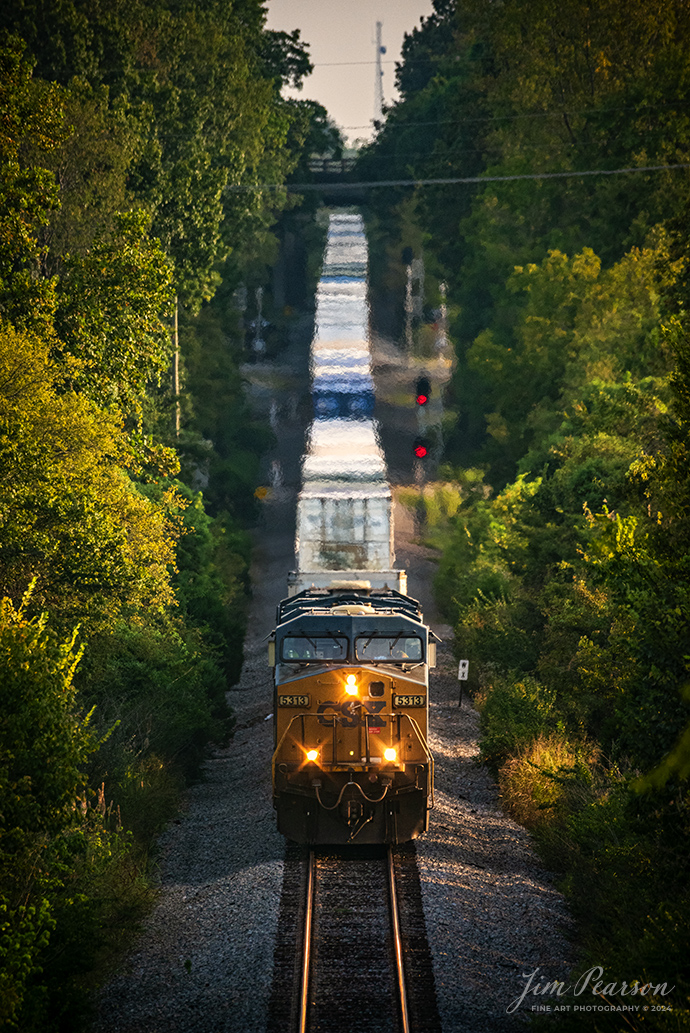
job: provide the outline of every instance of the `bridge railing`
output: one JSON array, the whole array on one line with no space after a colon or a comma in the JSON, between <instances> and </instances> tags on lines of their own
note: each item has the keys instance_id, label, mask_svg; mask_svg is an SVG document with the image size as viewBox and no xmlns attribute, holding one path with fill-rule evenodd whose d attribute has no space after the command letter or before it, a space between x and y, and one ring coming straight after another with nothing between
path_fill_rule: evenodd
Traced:
<instances>
[{"instance_id":1,"label":"bridge railing","mask_svg":"<svg viewBox=\"0 0 690 1033\"><path fill-rule=\"evenodd\" d=\"M341 174L352 171L355 165L356 159L348 157L340 159L320 158L313 158L309 160L308 165L309 171L316 173Z\"/></svg>"}]
</instances>

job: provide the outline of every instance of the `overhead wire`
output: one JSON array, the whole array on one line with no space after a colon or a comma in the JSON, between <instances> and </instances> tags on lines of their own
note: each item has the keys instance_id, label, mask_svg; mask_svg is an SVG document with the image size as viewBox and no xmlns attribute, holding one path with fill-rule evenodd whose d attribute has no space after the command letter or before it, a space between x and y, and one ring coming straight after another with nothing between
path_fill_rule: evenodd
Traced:
<instances>
[{"instance_id":1,"label":"overhead wire","mask_svg":"<svg viewBox=\"0 0 690 1033\"><path fill-rule=\"evenodd\" d=\"M312 191L329 192L341 190L381 188L386 187L421 187L441 185L465 185L537 180L575 178L597 176L609 176L690 168L690 162L650 166L641 166L613 169L580 170L506 175L498 175L420 179L403 179L353 182L315 183L291 184L230 184L224 189L231 192L247 192L265 190L271 191L284 189L290 192L303 192Z\"/></svg>"},{"instance_id":2,"label":"overhead wire","mask_svg":"<svg viewBox=\"0 0 690 1033\"><path fill-rule=\"evenodd\" d=\"M444 55L434 58L404 58L402 56L399 58L381 60L380 64L398 64L407 66L411 64L438 64L444 61L451 60L457 60L457 58L449 58ZM313 67L347 66L352 65L374 65L379 63L376 59L370 60L327 62L310 62Z\"/></svg>"},{"instance_id":3,"label":"overhead wire","mask_svg":"<svg viewBox=\"0 0 690 1033\"><path fill-rule=\"evenodd\" d=\"M420 122L387 121L380 126L387 131L391 129L402 129L433 126L454 125L503 121L514 121L526 119L553 118L571 117L576 115L605 114L620 112L636 112L640 114L678 107L687 107L690 103L690 99L686 100L680 98L676 101L665 104L634 106L627 106L603 108L593 108L485 116L476 116L457 119L443 119ZM344 130L371 129L371 123L364 125L339 127Z\"/></svg>"}]
</instances>

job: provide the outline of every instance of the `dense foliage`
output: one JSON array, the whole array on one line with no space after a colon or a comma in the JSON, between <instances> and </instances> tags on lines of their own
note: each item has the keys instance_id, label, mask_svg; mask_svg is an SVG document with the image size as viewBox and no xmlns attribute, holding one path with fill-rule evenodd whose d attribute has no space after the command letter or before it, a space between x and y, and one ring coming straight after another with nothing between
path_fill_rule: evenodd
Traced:
<instances>
[{"instance_id":1,"label":"dense foliage","mask_svg":"<svg viewBox=\"0 0 690 1033\"><path fill-rule=\"evenodd\" d=\"M89 1010L85 990L103 976L103 966L131 934L151 894L145 878L150 840L173 809L185 776L195 772L209 740L221 741L233 726L224 693L240 674L248 589L248 524L252 519L259 458L272 433L249 414L238 367L246 356L233 290L277 252L276 218L289 206L285 190L232 192L232 184L282 183L330 128L320 106L281 98L282 84L298 85L311 66L298 33L269 33L261 0L158 0L119 4L22 0L0 10L0 901L0 1027L25 1031L75 1030ZM171 367L176 350L180 384L174 395Z\"/></svg>"},{"instance_id":2,"label":"dense foliage","mask_svg":"<svg viewBox=\"0 0 690 1033\"><path fill-rule=\"evenodd\" d=\"M30 620L6 598L0 605L0 662L3 674L3 715L0 754L0 902L3 967L0 971L0 1023L11 1023L21 1012L26 985L37 970L37 960L56 926L50 899L61 886L74 839L84 835L87 819L74 820L75 804L85 785L83 771L88 755L96 745L86 720L79 715L72 675L79 657L73 641L59 642L49 633L45 619Z\"/></svg>"},{"instance_id":3,"label":"dense foliage","mask_svg":"<svg viewBox=\"0 0 690 1033\"><path fill-rule=\"evenodd\" d=\"M456 416L440 484L425 489L429 539L442 551L436 585L439 602L455 629L457 657L470 658L471 687L482 711L484 756L497 772L506 806L533 830L549 864L560 873L577 921L580 961L603 966L609 979L673 984L672 1013L633 1017L633 1028L690 1029L690 985L687 979L689 908L687 887L690 828L690 634L689 556L690 326L687 319L690 179L690 157L686 85L690 71L690 13L687 4L545 3L463 3L435 0L433 15L407 38L398 77L401 94L360 165L366 179L479 177L479 182L373 193L371 222L380 248L398 261L404 245L425 256L430 303L438 280L447 282L457 365L448 401ZM591 1019L598 1030L621 1029L616 1014ZM538 178L540 173L566 173L562 178Z\"/></svg>"}]
</instances>

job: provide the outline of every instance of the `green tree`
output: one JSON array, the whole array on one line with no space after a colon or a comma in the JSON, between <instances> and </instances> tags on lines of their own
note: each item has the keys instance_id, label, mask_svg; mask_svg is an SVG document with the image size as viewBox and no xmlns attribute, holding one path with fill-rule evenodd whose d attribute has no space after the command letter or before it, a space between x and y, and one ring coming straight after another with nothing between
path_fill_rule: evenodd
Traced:
<instances>
[{"instance_id":1,"label":"green tree","mask_svg":"<svg viewBox=\"0 0 690 1033\"><path fill-rule=\"evenodd\" d=\"M226 193L227 185L282 182L297 162L307 128L299 106L280 98L282 82L297 84L311 67L297 33L269 33L264 28L266 12L259 0L246 0L229 6L217 0L173 2L141 0L106 10L82 0L58 7L46 0L29 0L2 11L0 24L23 37L36 60L38 75L67 87L76 79L89 84L100 98L106 86L113 110L125 115L128 128L136 131L127 183L136 201L153 215L153 231L174 263L176 288L183 303L194 310L213 294L218 282L216 266L244 239L284 207L287 195L273 192Z\"/></svg>"},{"instance_id":2,"label":"green tree","mask_svg":"<svg viewBox=\"0 0 690 1033\"><path fill-rule=\"evenodd\" d=\"M39 156L50 153L64 139L63 108L58 89L53 85L32 79L32 63L24 55L24 47L18 40L3 40L0 54L0 314L31 326L49 327L53 309L54 281L41 275L47 249L40 239L41 231L58 205L58 190L53 173L38 162L27 165L22 158L26 148Z\"/></svg>"},{"instance_id":3,"label":"green tree","mask_svg":"<svg viewBox=\"0 0 690 1033\"><path fill-rule=\"evenodd\" d=\"M60 340L59 352L76 360L76 364L68 365L68 378L75 389L84 391L101 406L115 405L125 415L140 416L143 399L151 382L158 381L170 365L172 350L170 326L163 318L171 315L173 295L171 265L155 240L148 238L150 219L143 212L115 215L113 231L105 235L100 234L85 254L67 258L57 285L55 327Z\"/></svg>"},{"instance_id":4,"label":"green tree","mask_svg":"<svg viewBox=\"0 0 690 1033\"><path fill-rule=\"evenodd\" d=\"M6 597L0 601L0 678L3 690L0 696L0 1024L16 1029L28 985L40 972L41 956L54 929L53 902L63 874L61 842L80 821L81 813L77 806L85 784L83 770L97 744L87 721L80 713L72 678L80 656L73 637L60 642L49 629L45 616L31 620Z\"/></svg>"},{"instance_id":5,"label":"green tree","mask_svg":"<svg viewBox=\"0 0 690 1033\"><path fill-rule=\"evenodd\" d=\"M128 449L117 418L98 409L85 395L69 391L58 392L54 383L62 381L65 371L49 359L47 345L5 323L0 328L0 478L5 489L0 504L0 585L3 593L18 601L32 578L36 578L35 602L70 623L81 620L86 628L113 626L119 615L161 610L173 601L169 570L174 561L175 523L167 500L159 506L143 498L121 467L128 462Z\"/></svg>"},{"instance_id":6,"label":"green tree","mask_svg":"<svg viewBox=\"0 0 690 1033\"><path fill-rule=\"evenodd\" d=\"M506 288L516 299L509 323L502 312L493 326L480 334L467 353L467 365L482 388L490 443L484 448L484 457L492 463L492 478L497 484L510 478L516 468L540 472L544 463L552 463L548 451L577 423L581 431L588 418L587 434L594 431L593 412L597 412L597 430L606 431L606 415L622 434L623 381L639 386L629 388L628 403L636 394L639 404L636 428L641 434L646 392L665 394L662 381L672 367L672 354L659 329L662 290L677 277L682 262L669 263L667 238L662 232L643 250L634 249L608 270L602 270L600 259L589 248L570 259L561 252L551 251L542 263L515 268Z\"/></svg>"},{"instance_id":7,"label":"green tree","mask_svg":"<svg viewBox=\"0 0 690 1033\"><path fill-rule=\"evenodd\" d=\"M124 104L111 104L107 87L92 88L82 80L72 79L68 87L57 91L62 106L65 131L64 138L51 151L42 153L25 143L22 148L22 164L42 167L54 174L59 197L59 207L51 212L46 226L40 230L40 241L44 248L43 270L50 276L62 272L64 260L70 256L83 256L92 246L97 238L103 239L114 231L116 213L129 211L133 205L133 198L127 182L130 168L139 148L136 120Z\"/></svg>"}]
</instances>

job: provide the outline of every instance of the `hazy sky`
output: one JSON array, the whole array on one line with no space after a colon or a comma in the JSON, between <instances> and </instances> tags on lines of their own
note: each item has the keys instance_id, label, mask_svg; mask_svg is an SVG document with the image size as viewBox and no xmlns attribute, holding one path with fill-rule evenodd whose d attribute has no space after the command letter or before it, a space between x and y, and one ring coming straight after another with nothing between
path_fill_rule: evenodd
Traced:
<instances>
[{"instance_id":1,"label":"hazy sky","mask_svg":"<svg viewBox=\"0 0 690 1033\"><path fill-rule=\"evenodd\" d=\"M382 57L384 103L394 99L394 62L399 59L404 34L419 24L420 17L432 13L431 0L268 0L268 28L287 31L299 28L303 40L310 44L311 59L315 67L297 96L321 102L350 140L370 137L374 108L375 80L375 28L377 20L383 22L382 42L388 52Z\"/></svg>"}]
</instances>

